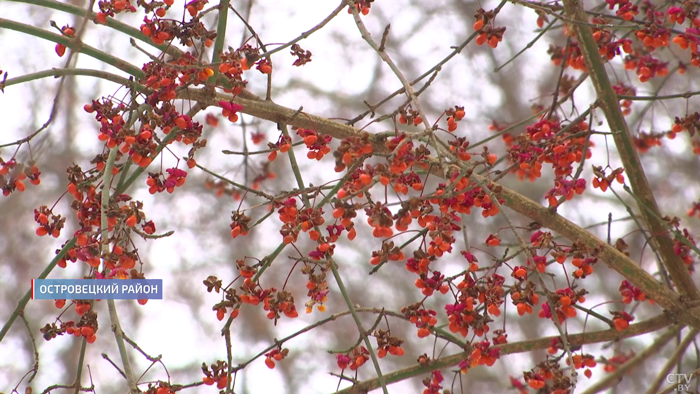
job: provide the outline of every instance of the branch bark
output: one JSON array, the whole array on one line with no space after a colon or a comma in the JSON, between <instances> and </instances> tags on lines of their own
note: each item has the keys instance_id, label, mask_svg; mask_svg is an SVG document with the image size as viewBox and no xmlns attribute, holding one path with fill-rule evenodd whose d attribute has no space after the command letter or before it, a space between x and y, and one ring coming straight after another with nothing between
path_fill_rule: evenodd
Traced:
<instances>
[{"instance_id":1,"label":"branch bark","mask_svg":"<svg viewBox=\"0 0 700 394\"><path fill-rule=\"evenodd\" d=\"M661 315L643 322L631 325L626 330L621 332L614 329L605 330L589 333L568 335L569 344L574 347L579 347L583 345L618 340L656 331L670 324L666 316ZM450 367L457 365L466 358L466 354L462 352L435 360L427 365L417 365L384 375L385 381L389 384L438 369ZM501 356L511 354L530 352L534 350L546 349L551 345L553 340L559 339L559 336L553 336L499 345L494 347L499 350ZM371 379L339 391L333 394L355 394L366 393L379 387L379 379ZM669 340L673 338L673 335L681 328L677 326L669 329L671 333ZM657 342L663 341L667 342L667 334L663 334Z\"/></svg>"},{"instance_id":2,"label":"branch bark","mask_svg":"<svg viewBox=\"0 0 700 394\"><path fill-rule=\"evenodd\" d=\"M504 205L573 241L581 241L590 248L599 250L597 257L638 287L669 313L670 317L700 330L700 308L693 308L674 292L663 285L631 259L607 243L563 217L532 200L504 186L500 195L505 201ZM342 139L367 135L376 153L390 153L384 143L384 138L341 123L281 106L269 101L246 99L218 93L212 95L202 89L189 89L181 93L179 98L195 100L206 106L218 106L219 101L233 101L243 106L242 113L277 123L283 123L298 127L312 129L322 134L326 134L338 139ZM441 177L451 172L443 166L447 165L434 158L433 174ZM485 178L475 175L478 181L488 182ZM459 169L455 164L447 164Z\"/></svg>"},{"instance_id":3,"label":"branch bark","mask_svg":"<svg viewBox=\"0 0 700 394\"><path fill-rule=\"evenodd\" d=\"M627 124L620 108L619 99L610 81L587 19L580 0L564 0L565 13L569 19L578 22L571 26L575 34L598 99L598 103L605 115L631 187L638 200L639 210L650 233L650 245L659 255L671 278L681 295L688 301L700 299L700 294L684 263L674 252L673 243L663 222L661 214L653 193L650 187Z\"/></svg>"}]
</instances>

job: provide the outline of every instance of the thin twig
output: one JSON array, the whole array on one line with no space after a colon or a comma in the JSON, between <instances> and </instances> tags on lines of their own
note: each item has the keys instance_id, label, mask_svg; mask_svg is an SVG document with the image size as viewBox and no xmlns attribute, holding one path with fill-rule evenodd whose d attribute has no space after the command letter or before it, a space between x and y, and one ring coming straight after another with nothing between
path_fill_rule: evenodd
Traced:
<instances>
[{"instance_id":1,"label":"thin twig","mask_svg":"<svg viewBox=\"0 0 700 394\"><path fill-rule=\"evenodd\" d=\"M425 132L430 133L432 128L427 119L426 114L422 109L411 83L406 78L398 67L387 53L372 39L371 35L362 21L357 8L352 0L346 0L346 4L351 8L355 23L359 30L363 39L375 50L380 57L390 68L401 83L408 98L410 99L412 107L417 111L425 127ZM383 37L382 41L385 42L387 38Z\"/></svg>"},{"instance_id":2,"label":"thin twig","mask_svg":"<svg viewBox=\"0 0 700 394\"><path fill-rule=\"evenodd\" d=\"M663 314L646 321L630 325L625 331L619 331L614 328L606 330L569 335L568 339L571 346L578 347L587 344L592 344L619 340L657 331L671 324L667 316ZM417 376L434 370L456 366L465 359L464 350L455 354L437 359L426 365L416 365L389 373L385 375L387 384L398 382L412 376ZM522 353L529 353L535 350L543 350L549 348L553 340L558 340L558 335L541 338L509 343L491 347L498 350L500 356ZM355 394L366 393L380 387L377 378L358 383L354 386L338 391L333 394ZM670 331L681 329L679 325Z\"/></svg>"},{"instance_id":3,"label":"thin twig","mask_svg":"<svg viewBox=\"0 0 700 394\"><path fill-rule=\"evenodd\" d=\"M533 271L537 277L540 286L545 293L551 310L551 321L560 334L561 341L570 363L570 365L574 365L572 350L566 333L558 319L558 315L555 309L555 301L554 296L547 287L539 271L535 268ZM491 199L492 203L498 206L500 215L505 219L510 229L517 239L529 262L536 263L528 245L517 230L510 218L509 214L505 212L499 200L499 196L488 188L488 186L481 187ZM575 368L571 368L570 372L571 378L571 390L574 391L577 383L577 373Z\"/></svg>"},{"instance_id":4,"label":"thin twig","mask_svg":"<svg viewBox=\"0 0 700 394\"><path fill-rule=\"evenodd\" d=\"M106 353L102 353L102 355L103 359L107 360L126 380L126 376L124 373L109 357Z\"/></svg>"},{"instance_id":5,"label":"thin twig","mask_svg":"<svg viewBox=\"0 0 700 394\"><path fill-rule=\"evenodd\" d=\"M27 384L31 383L36 375L38 371L39 367L39 355L36 344L36 341L29 324L23 312L22 314L21 312L20 317L23 321L29 337L31 342L34 358L34 364L31 371L32 373L27 382Z\"/></svg>"},{"instance_id":6,"label":"thin twig","mask_svg":"<svg viewBox=\"0 0 700 394\"><path fill-rule=\"evenodd\" d=\"M310 35L324 27L324 26L337 16L340 11L345 7L344 0L341 0L341 3L323 20L318 24L311 29L306 31L296 38L290 41L285 44L274 49L263 53L258 56L268 58L273 54L281 51L295 44L300 41L309 37Z\"/></svg>"},{"instance_id":7,"label":"thin twig","mask_svg":"<svg viewBox=\"0 0 700 394\"><path fill-rule=\"evenodd\" d=\"M691 278L687 273L687 269L681 258L674 253L673 244L670 238L665 234L664 225L657 202L645 174L626 121L620 107L618 98L600 56L598 47L591 29L586 22L587 17L579 0L564 0L563 4L568 18L574 22L573 29L588 71L591 77L598 101L600 107L603 111L610 129L614 132L613 137L616 147L635 196L639 202L641 214L652 236L650 246L659 252L664 265L681 295L688 300L700 300L700 292Z\"/></svg>"},{"instance_id":8,"label":"thin twig","mask_svg":"<svg viewBox=\"0 0 700 394\"><path fill-rule=\"evenodd\" d=\"M108 227L106 211L110 201L110 191L112 176L112 171L119 147L114 147L110 149L108 158L105 165L102 192L101 209L102 255L105 256L109 253L109 246ZM135 394L139 392L125 347L123 337L123 332L120 325L114 300L109 298L108 303L109 314L113 330L121 358L129 389L130 394Z\"/></svg>"},{"instance_id":9,"label":"thin twig","mask_svg":"<svg viewBox=\"0 0 700 394\"><path fill-rule=\"evenodd\" d=\"M632 358L628 360L623 364L618 366L616 370L606 375L600 380L595 383L579 394L595 394L614 386L632 369L648 359L653 355L661 351L680 331L682 327L674 327L669 329L654 341L649 347L638 353Z\"/></svg>"},{"instance_id":10,"label":"thin twig","mask_svg":"<svg viewBox=\"0 0 700 394\"><path fill-rule=\"evenodd\" d=\"M650 385L645 394L655 394L664 382L668 375L684 354L689 345L694 341L699 331L695 329L691 329L688 333L678 345L673 353L666 362Z\"/></svg>"},{"instance_id":11,"label":"thin twig","mask_svg":"<svg viewBox=\"0 0 700 394\"><path fill-rule=\"evenodd\" d=\"M79 355L77 368L76 373L75 381L73 385L74 391L76 394L81 390L82 372L84 364L85 354L87 346L87 340L83 337L81 340L81 347ZM92 309L92 303L91 306Z\"/></svg>"},{"instance_id":12,"label":"thin twig","mask_svg":"<svg viewBox=\"0 0 700 394\"><path fill-rule=\"evenodd\" d=\"M350 299L350 295L345 287L335 261L329 256L328 258L333 276L336 282L356 325L360 335L368 350L376 372L381 384L384 394L388 394L382 371L372 345L355 309L355 305ZM287 151L291 166L299 187L302 191L306 188L294 154L294 148ZM313 207L306 194L302 194L301 197L307 209ZM283 124L279 124L284 136L289 137L287 126ZM315 226L317 231L319 231L318 226Z\"/></svg>"}]
</instances>

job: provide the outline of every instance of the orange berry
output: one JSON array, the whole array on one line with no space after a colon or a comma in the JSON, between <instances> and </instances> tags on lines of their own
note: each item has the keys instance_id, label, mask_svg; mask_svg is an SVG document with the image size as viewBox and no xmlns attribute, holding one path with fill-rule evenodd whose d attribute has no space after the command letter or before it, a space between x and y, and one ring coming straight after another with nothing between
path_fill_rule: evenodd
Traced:
<instances>
[{"instance_id":1,"label":"orange berry","mask_svg":"<svg viewBox=\"0 0 700 394\"><path fill-rule=\"evenodd\" d=\"M487 243L490 246L499 246L501 241L499 238L493 237L489 239Z\"/></svg>"},{"instance_id":2,"label":"orange berry","mask_svg":"<svg viewBox=\"0 0 700 394\"><path fill-rule=\"evenodd\" d=\"M310 135L309 135L304 138L304 142L307 146L311 146L312 145L317 141L318 137L314 134Z\"/></svg>"},{"instance_id":3,"label":"orange berry","mask_svg":"<svg viewBox=\"0 0 700 394\"><path fill-rule=\"evenodd\" d=\"M65 54L66 48L64 45L60 44L56 44L55 49L55 51L59 57L61 57Z\"/></svg>"},{"instance_id":4,"label":"orange berry","mask_svg":"<svg viewBox=\"0 0 700 394\"><path fill-rule=\"evenodd\" d=\"M83 336L88 337L94 334L94 330L92 327L86 326L84 326L80 329L82 337Z\"/></svg>"},{"instance_id":5,"label":"orange berry","mask_svg":"<svg viewBox=\"0 0 700 394\"><path fill-rule=\"evenodd\" d=\"M678 45L681 49L687 49L689 46L689 41L683 37L679 36L677 36L671 41Z\"/></svg>"},{"instance_id":6,"label":"orange berry","mask_svg":"<svg viewBox=\"0 0 700 394\"><path fill-rule=\"evenodd\" d=\"M309 238L314 241L316 241L320 238L320 234L318 231L314 230L310 231L309 232Z\"/></svg>"},{"instance_id":7,"label":"orange berry","mask_svg":"<svg viewBox=\"0 0 700 394\"><path fill-rule=\"evenodd\" d=\"M152 160L152 158L150 157L143 157L138 164L139 167L147 167L151 164Z\"/></svg>"},{"instance_id":8,"label":"orange berry","mask_svg":"<svg viewBox=\"0 0 700 394\"><path fill-rule=\"evenodd\" d=\"M87 245L88 239L88 237L83 233L81 233L81 234L77 236L76 242L79 246L83 246Z\"/></svg>"},{"instance_id":9,"label":"orange berry","mask_svg":"<svg viewBox=\"0 0 700 394\"><path fill-rule=\"evenodd\" d=\"M187 121L182 117L176 117L174 123L175 121L176 126L181 129L186 129L187 127Z\"/></svg>"},{"instance_id":10,"label":"orange berry","mask_svg":"<svg viewBox=\"0 0 700 394\"><path fill-rule=\"evenodd\" d=\"M334 209L332 216L335 218L340 218L344 216L345 214L345 209L341 207Z\"/></svg>"},{"instance_id":11,"label":"orange berry","mask_svg":"<svg viewBox=\"0 0 700 394\"><path fill-rule=\"evenodd\" d=\"M15 180L14 184L17 190L21 192L23 192L25 189L25 185L22 181L18 179L19 180Z\"/></svg>"},{"instance_id":12,"label":"orange berry","mask_svg":"<svg viewBox=\"0 0 700 394\"><path fill-rule=\"evenodd\" d=\"M370 184L372 179L370 175L366 173L364 173L360 175L360 182L365 186Z\"/></svg>"},{"instance_id":13,"label":"orange berry","mask_svg":"<svg viewBox=\"0 0 700 394\"><path fill-rule=\"evenodd\" d=\"M98 12L95 19L96 21L96 23L105 24L106 24L106 21L107 15L101 12Z\"/></svg>"},{"instance_id":14,"label":"orange berry","mask_svg":"<svg viewBox=\"0 0 700 394\"><path fill-rule=\"evenodd\" d=\"M629 323L625 320L621 318L616 318L618 319L614 319L613 322L617 331L622 331L628 328L629 327Z\"/></svg>"},{"instance_id":15,"label":"orange berry","mask_svg":"<svg viewBox=\"0 0 700 394\"><path fill-rule=\"evenodd\" d=\"M489 304L488 310L489 314L493 315L494 316L500 316L501 312L499 308L495 304L491 304L490 306Z\"/></svg>"},{"instance_id":16,"label":"orange berry","mask_svg":"<svg viewBox=\"0 0 700 394\"><path fill-rule=\"evenodd\" d=\"M135 215L131 215L126 221L127 226L132 227L133 227L136 225L137 221L137 219Z\"/></svg>"},{"instance_id":17,"label":"orange berry","mask_svg":"<svg viewBox=\"0 0 700 394\"><path fill-rule=\"evenodd\" d=\"M270 74L272 70L272 66L266 63L261 63L258 68L260 72L261 72L264 74Z\"/></svg>"},{"instance_id":18,"label":"orange berry","mask_svg":"<svg viewBox=\"0 0 700 394\"><path fill-rule=\"evenodd\" d=\"M528 385L533 389L537 390L542 388L545 386L545 382L541 380L537 379L529 379L528 381Z\"/></svg>"},{"instance_id":19,"label":"orange berry","mask_svg":"<svg viewBox=\"0 0 700 394\"><path fill-rule=\"evenodd\" d=\"M560 303L564 306L568 306L571 305L571 301L570 297L566 296L562 296L560 299Z\"/></svg>"},{"instance_id":20,"label":"orange berry","mask_svg":"<svg viewBox=\"0 0 700 394\"><path fill-rule=\"evenodd\" d=\"M396 346L390 346L389 349L389 353L396 356L401 356L405 354L405 352L403 348Z\"/></svg>"},{"instance_id":21,"label":"orange berry","mask_svg":"<svg viewBox=\"0 0 700 394\"><path fill-rule=\"evenodd\" d=\"M90 304L88 303L76 303L75 306L75 310L77 314L81 316L87 312L90 308Z\"/></svg>"}]
</instances>

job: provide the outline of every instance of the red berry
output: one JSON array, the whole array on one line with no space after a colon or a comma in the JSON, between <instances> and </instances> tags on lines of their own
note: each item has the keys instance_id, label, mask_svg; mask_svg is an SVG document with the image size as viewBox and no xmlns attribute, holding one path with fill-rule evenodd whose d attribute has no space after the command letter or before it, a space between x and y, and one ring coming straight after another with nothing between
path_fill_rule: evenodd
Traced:
<instances>
[{"instance_id":1,"label":"red berry","mask_svg":"<svg viewBox=\"0 0 700 394\"><path fill-rule=\"evenodd\" d=\"M64 45L60 44L56 44L55 49L55 51L59 57L61 57L65 54L66 48Z\"/></svg>"},{"instance_id":2,"label":"red berry","mask_svg":"<svg viewBox=\"0 0 700 394\"><path fill-rule=\"evenodd\" d=\"M227 376L225 375L223 376L221 376L217 382L217 387L218 389L222 389L226 387L227 385Z\"/></svg>"},{"instance_id":3,"label":"red berry","mask_svg":"<svg viewBox=\"0 0 700 394\"><path fill-rule=\"evenodd\" d=\"M87 326L83 326L80 330L82 336L89 337L94 334L94 329L91 327Z\"/></svg>"}]
</instances>

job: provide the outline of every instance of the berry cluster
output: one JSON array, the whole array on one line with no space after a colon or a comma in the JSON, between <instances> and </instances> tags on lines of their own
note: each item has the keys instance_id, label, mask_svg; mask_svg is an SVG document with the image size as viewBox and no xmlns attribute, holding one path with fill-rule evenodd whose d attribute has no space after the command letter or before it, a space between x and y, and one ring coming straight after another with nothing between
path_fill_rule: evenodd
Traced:
<instances>
[{"instance_id":1,"label":"berry cluster","mask_svg":"<svg viewBox=\"0 0 700 394\"><path fill-rule=\"evenodd\" d=\"M489 11L479 8L474 16L476 21L473 26L474 30L479 33L476 39L476 43L480 46L486 43L492 48L496 48L498 44L503 39L503 35L506 31L506 27L495 27L493 23L497 13L493 10Z\"/></svg>"}]
</instances>

